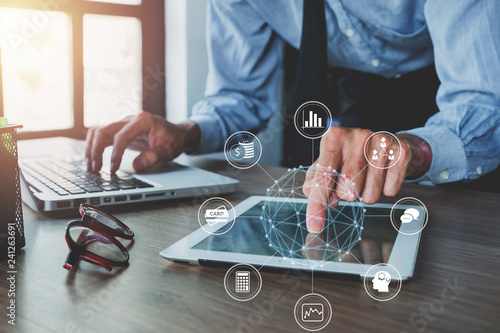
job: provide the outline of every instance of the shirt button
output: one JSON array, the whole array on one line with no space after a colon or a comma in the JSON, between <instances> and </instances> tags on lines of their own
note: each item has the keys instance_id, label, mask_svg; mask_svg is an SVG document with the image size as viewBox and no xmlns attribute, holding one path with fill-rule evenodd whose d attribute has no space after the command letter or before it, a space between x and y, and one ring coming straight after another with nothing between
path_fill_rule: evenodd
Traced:
<instances>
[{"instance_id":1,"label":"shirt button","mask_svg":"<svg viewBox=\"0 0 500 333\"><path fill-rule=\"evenodd\" d=\"M355 32L354 29L346 29L346 31L345 32L348 37L350 37L354 36Z\"/></svg>"},{"instance_id":2,"label":"shirt button","mask_svg":"<svg viewBox=\"0 0 500 333\"><path fill-rule=\"evenodd\" d=\"M380 65L380 61L377 59L375 59L371 61L372 66L374 67L378 67Z\"/></svg>"},{"instance_id":3,"label":"shirt button","mask_svg":"<svg viewBox=\"0 0 500 333\"><path fill-rule=\"evenodd\" d=\"M442 172L441 173L439 177L441 181L445 181L449 179L450 173L446 170Z\"/></svg>"},{"instance_id":4,"label":"shirt button","mask_svg":"<svg viewBox=\"0 0 500 333\"><path fill-rule=\"evenodd\" d=\"M479 165L476 169L477 174L480 174L478 175L482 174L482 167L480 166Z\"/></svg>"}]
</instances>

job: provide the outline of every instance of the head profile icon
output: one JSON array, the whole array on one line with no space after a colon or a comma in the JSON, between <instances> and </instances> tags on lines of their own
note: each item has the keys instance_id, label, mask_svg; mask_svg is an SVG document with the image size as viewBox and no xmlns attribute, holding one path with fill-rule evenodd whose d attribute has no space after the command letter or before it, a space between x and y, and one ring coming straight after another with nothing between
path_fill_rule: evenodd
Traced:
<instances>
[{"instance_id":1,"label":"head profile icon","mask_svg":"<svg viewBox=\"0 0 500 333\"><path fill-rule=\"evenodd\" d=\"M377 290L380 292L389 292L389 291L388 287L391 280L391 277L389 273L385 271L380 271L375 274L375 276L372 281L373 285L373 289Z\"/></svg>"}]
</instances>

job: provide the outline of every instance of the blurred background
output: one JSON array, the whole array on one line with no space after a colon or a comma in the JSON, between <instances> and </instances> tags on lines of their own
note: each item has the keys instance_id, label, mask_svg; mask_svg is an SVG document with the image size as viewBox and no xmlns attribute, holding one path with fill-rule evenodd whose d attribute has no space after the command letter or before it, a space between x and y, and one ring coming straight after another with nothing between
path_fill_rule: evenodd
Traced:
<instances>
[{"instance_id":1,"label":"blurred background","mask_svg":"<svg viewBox=\"0 0 500 333\"><path fill-rule=\"evenodd\" d=\"M84 139L86 128L94 126L102 126L130 115L135 115L143 110L164 116L171 122L181 122L190 116L192 106L204 96L205 82L208 69L205 38L206 26L206 0L0 0L0 115L8 118L10 123L24 124L24 128L20 133L20 139L62 136ZM264 147L261 164L281 165L282 160L282 139L283 123L281 119L281 112L277 112L265 131L260 133L259 137ZM220 154L215 154L210 157L223 158Z\"/></svg>"}]
</instances>

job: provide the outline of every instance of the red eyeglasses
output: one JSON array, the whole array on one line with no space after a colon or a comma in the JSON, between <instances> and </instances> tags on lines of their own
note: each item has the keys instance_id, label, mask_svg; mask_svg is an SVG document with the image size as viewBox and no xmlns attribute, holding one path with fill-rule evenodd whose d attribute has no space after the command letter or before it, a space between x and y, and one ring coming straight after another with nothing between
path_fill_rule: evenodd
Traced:
<instances>
[{"instance_id":1,"label":"red eyeglasses","mask_svg":"<svg viewBox=\"0 0 500 333\"><path fill-rule=\"evenodd\" d=\"M66 241L70 250L63 267L71 271L76 263L79 259L101 266L111 272L112 266L124 266L128 264L129 254L127 250L115 237L131 240L134 236L134 232L123 223L113 216L105 213L97 208L87 204L81 204L79 209L82 219L69 222L66 231Z\"/></svg>"}]
</instances>

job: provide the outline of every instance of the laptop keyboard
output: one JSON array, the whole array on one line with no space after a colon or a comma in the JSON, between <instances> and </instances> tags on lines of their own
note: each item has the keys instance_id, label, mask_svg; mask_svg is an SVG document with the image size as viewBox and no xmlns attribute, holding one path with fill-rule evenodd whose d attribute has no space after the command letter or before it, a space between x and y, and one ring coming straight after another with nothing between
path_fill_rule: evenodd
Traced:
<instances>
[{"instance_id":1,"label":"laptop keyboard","mask_svg":"<svg viewBox=\"0 0 500 333\"><path fill-rule=\"evenodd\" d=\"M98 175L87 171L85 163L81 161L73 162L69 162L62 160L51 160L49 161L23 161L21 165L22 170L38 180L58 194L62 196L83 194L87 193L108 192L133 189L154 187L154 186L135 178L130 174L120 171L113 175L107 172L101 171Z\"/></svg>"}]
</instances>

